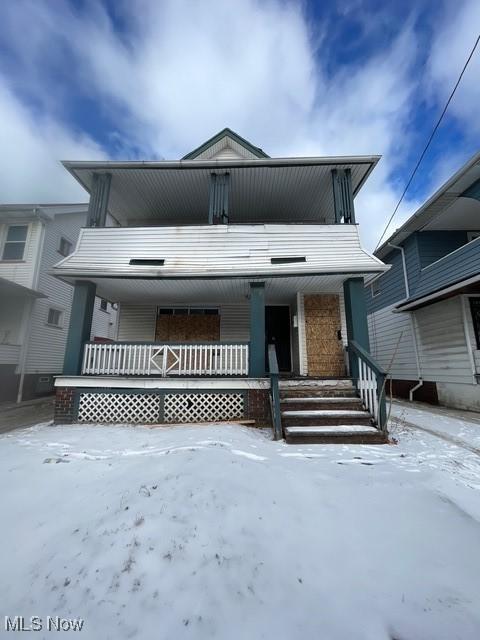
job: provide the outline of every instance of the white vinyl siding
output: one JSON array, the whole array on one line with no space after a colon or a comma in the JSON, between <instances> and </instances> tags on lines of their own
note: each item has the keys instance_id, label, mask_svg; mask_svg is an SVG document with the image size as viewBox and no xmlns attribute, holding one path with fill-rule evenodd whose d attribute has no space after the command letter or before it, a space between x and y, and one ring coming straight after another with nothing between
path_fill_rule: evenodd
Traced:
<instances>
[{"instance_id":1,"label":"white vinyl siding","mask_svg":"<svg viewBox=\"0 0 480 640\"><path fill-rule=\"evenodd\" d=\"M368 316L368 322L370 346L372 355L385 370L390 369L390 374L394 379L405 380L417 380L418 376L411 322L408 313L393 313L394 305L390 305Z\"/></svg>"},{"instance_id":2,"label":"white vinyl siding","mask_svg":"<svg viewBox=\"0 0 480 640\"><path fill-rule=\"evenodd\" d=\"M19 226L28 225L28 229L23 257L22 261L6 261L0 260L0 277L10 280L16 283L29 288L35 288L35 271L37 254L41 237L42 223L37 220L29 222L15 221L13 218L7 223L0 224L0 258L3 253L3 248L7 235L9 226Z\"/></svg>"},{"instance_id":3,"label":"white vinyl siding","mask_svg":"<svg viewBox=\"0 0 480 640\"><path fill-rule=\"evenodd\" d=\"M417 326L418 345L422 371L424 380L442 382L469 383L474 382L471 364L467 348L462 313L461 300L459 296L425 307L414 312Z\"/></svg>"},{"instance_id":4,"label":"white vinyl siding","mask_svg":"<svg viewBox=\"0 0 480 640\"><path fill-rule=\"evenodd\" d=\"M474 363L475 370L476 374L480 374L480 351L477 347L477 344L474 329L472 317L469 300L470 296L464 296L465 316L467 328L467 338L471 346L471 351ZM471 297L479 297L477 294Z\"/></svg>"},{"instance_id":5,"label":"white vinyl siding","mask_svg":"<svg viewBox=\"0 0 480 640\"><path fill-rule=\"evenodd\" d=\"M117 329L116 325L117 319L117 311L113 309L111 304L107 302L107 311L101 310L101 298L97 297L95 300L95 307L92 322L91 339L98 338L115 339Z\"/></svg>"},{"instance_id":6,"label":"white vinyl siding","mask_svg":"<svg viewBox=\"0 0 480 640\"><path fill-rule=\"evenodd\" d=\"M222 305L220 308L220 340L225 342L248 341L250 337L250 331L249 327L250 317L249 303L241 304Z\"/></svg>"},{"instance_id":7,"label":"white vinyl siding","mask_svg":"<svg viewBox=\"0 0 480 640\"><path fill-rule=\"evenodd\" d=\"M21 347L18 345L0 344L0 365L14 365L19 362Z\"/></svg>"},{"instance_id":8,"label":"white vinyl siding","mask_svg":"<svg viewBox=\"0 0 480 640\"><path fill-rule=\"evenodd\" d=\"M46 223L38 282L38 289L48 297L36 300L33 309L31 326L26 365L26 373L48 373L53 374L62 372L65 348L70 318L70 314L73 295L73 287L48 274L49 270L59 261L58 249L61 237L77 238L81 228L85 223L86 216L78 213L56 215L53 220ZM62 321L60 327L48 325L48 312L49 308L62 309Z\"/></svg>"},{"instance_id":9,"label":"white vinyl siding","mask_svg":"<svg viewBox=\"0 0 480 640\"><path fill-rule=\"evenodd\" d=\"M118 341L153 341L155 337L156 315L156 306L152 305L120 304L118 320ZM220 316L220 340L226 342L249 341L249 304L231 304L223 305L205 304L204 307L218 307Z\"/></svg>"},{"instance_id":10,"label":"white vinyl siding","mask_svg":"<svg viewBox=\"0 0 480 640\"><path fill-rule=\"evenodd\" d=\"M331 225L260 224L256 225L212 225L193 227L132 227L83 229L76 250L57 267L58 272L66 275L70 272L88 274L135 276L142 274L169 276L227 275L260 276L267 274L283 275L319 273L361 273L383 271L387 267L362 249L356 225ZM304 257L304 262L281 264L271 264L271 258ZM130 264L130 260L164 260L164 265Z\"/></svg>"},{"instance_id":11,"label":"white vinyl siding","mask_svg":"<svg viewBox=\"0 0 480 640\"><path fill-rule=\"evenodd\" d=\"M118 341L124 341L143 342L154 341L155 337L156 317L156 305L142 305L122 303L119 307L118 314Z\"/></svg>"}]
</instances>

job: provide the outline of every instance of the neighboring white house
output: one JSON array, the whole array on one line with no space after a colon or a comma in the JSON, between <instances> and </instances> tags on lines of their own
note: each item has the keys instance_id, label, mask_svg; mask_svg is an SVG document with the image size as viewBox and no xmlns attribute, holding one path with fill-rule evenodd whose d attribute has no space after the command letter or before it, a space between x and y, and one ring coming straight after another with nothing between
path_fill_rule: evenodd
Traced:
<instances>
[{"instance_id":1,"label":"neighboring white house","mask_svg":"<svg viewBox=\"0 0 480 640\"><path fill-rule=\"evenodd\" d=\"M29 399L52 391L54 376L62 371L73 293L72 286L53 277L48 273L52 266L62 258L70 254L76 244L81 228L85 226L88 204L64 205L26 205L0 205L0 400ZM95 340L110 340L116 337L116 311L108 301L97 297L95 301L91 338Z\"/></svg>"}]
</instances>

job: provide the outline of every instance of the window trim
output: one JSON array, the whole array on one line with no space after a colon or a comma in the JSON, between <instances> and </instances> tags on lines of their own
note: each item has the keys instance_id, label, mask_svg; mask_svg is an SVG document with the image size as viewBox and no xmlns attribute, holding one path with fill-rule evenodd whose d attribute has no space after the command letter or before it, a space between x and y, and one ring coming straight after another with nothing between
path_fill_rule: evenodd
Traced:
<instances>
[{"instance_id":1,"label":"window trim","mask_svg":"<svg viewBox=\"0 0 480 640\"><path fill-rule=\"evenodd\" d=\"M61 256L66 257L67 257L73 253L74 249L74 244L72 240L66 236L61 234L57 249L57 251ZM64 241L70 245L70 252L66 254L61 251L62 240L63 241Z\"/></svg>"},{"instance_id":2,"label":"window trim","mask_svg":"<svg viewBox=\"0 0 480 640\"><path fill-rule=\"evenodd\" d=\"M480 350L480 320L477 325L474 314L474 306L479 305L480 307L480 296L472 295L474 296L469 296L469 305L471 317L474 338L476 346L476 350Z\"/></svg>"},{"instance_id":3,"label":"window trim","mask_svg":"<svg viewBox=\"0 0 480 640\"><path fill-rule=\"evenodd\" d=\"M46 320L45 322L46 326L51 327L58 329L64 329L64 318L65 310L55 306L48 306L47 309ZM59 313L59 320L58 324L53 323L49 322L50 311L55 311Z\"/></svg>"},{"instance_id":4,"label":"window trim","mask_svg":"<svg viewBox=\"0 0 480 640\"><path fill-rule=\"evenodd\" d=\"M371 295L373 299L381 294L381 292L379 280L381 278L376 278L370 283L371 291ZM377 289L374 289L374 285L376 285Z\"/></svg>"},{"instance_id":5,"label":"window trim","mask_svg":"<svg viewBox=\"0 0 480 640\"><path fill-rule=\"evenodd\" d=\"M0 262L9 263L20 263L25 262L25 254L30 234L30 223L20 224L13 222L10 223L5 223L5 228L3 234L1 245ZM23 250L21 258L4 258L5 248L7 244L20 244L23 242ZM7 241L9 229L12 227L25 227L27 231L26 230L25 240L23 241Z\"/></svg>"}]
</instances>

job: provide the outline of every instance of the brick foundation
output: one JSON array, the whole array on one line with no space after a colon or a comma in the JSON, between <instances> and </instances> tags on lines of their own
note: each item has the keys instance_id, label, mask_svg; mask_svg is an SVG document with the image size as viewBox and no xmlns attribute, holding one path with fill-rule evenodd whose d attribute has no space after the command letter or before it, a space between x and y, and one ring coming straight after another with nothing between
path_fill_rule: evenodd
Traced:
<instances>
[{"instance_id":1,"label":"brick foundation","mask_svg":"<svg viewBox=\"0 0 480 640\"><path fill-rule=\"evenodd\" d=\"M272 428L272 424L269 397L269 390L265 389L249 389L246 394L245 419L252 419L256 421L256 426Z\"/></svg>"},{"instance_id":2,"label":"brick foundation","mask_svg":"<svg viewBox=\"0 0 480 640\"><path fill-rule=\"evenodd\" d=\"M67 387L60 387L56 389L54 419L54 424L70 424L76 421L75 402L75 388Z\"/></svg>"}]
</instances>

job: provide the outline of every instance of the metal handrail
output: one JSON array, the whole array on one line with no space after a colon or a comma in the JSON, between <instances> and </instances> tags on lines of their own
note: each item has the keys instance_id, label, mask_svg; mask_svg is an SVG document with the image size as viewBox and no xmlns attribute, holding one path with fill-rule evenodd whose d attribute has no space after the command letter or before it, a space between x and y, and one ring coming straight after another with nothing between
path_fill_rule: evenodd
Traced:
<instances>
[{"instance_id":1,"label":"metal handrail","mask_svg":"<svg viewBox=\"0 0 480 640\"><path fill-rule=\"evenodd\" d=\"M268 359L270 383L270 402L272 417L274 437L275 440L279 440L283 438L283 433L281 421L280 396L279 387L279 371L275 345L269 343L268 348Z\"/></svg>"},{"instance_id":2,"label":"metal handrail","mask_svg":"<svg viewBox=\"0 0 480 640\"><path fill-rule=\"evenodd\" d=\"M356 362L351 357L351 374L363 401L367 408L373 415L378 427L384 432L387 433L387 422L386 399L385 386L387 373L385 371L363 347L353 340L349 340L348 346L350 354L354 354L358 357Z\"/></svg>"}]
</instances>

